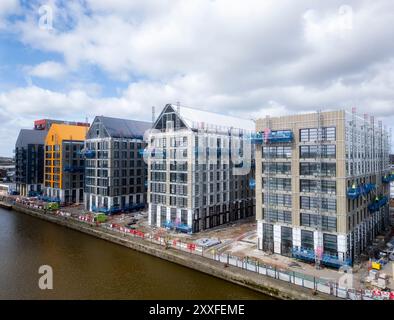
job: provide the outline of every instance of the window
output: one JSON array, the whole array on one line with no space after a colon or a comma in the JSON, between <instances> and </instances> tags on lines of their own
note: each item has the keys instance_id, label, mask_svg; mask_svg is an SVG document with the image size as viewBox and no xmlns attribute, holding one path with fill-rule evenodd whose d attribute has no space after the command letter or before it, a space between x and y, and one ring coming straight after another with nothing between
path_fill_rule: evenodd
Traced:
<instances>
[{"instance_id":1,"label":"window","mask_svg":"<svg viewBox=\"0 0 394 320\"><path fill-rule=\"evenodd\" d=\"M263 157L278 158L283 158L287 159L291 158L292 153L291 151L291 147L289 146L280 146L276 147L264 147L263 150Z\"/></svg>"},{"instance_id":2,"label":"window","mask_svg":"<svg viewBox=\"0 0 394 320\"><path fill-rule=\"evenodd\" d=\"M314 180L309 180L301 179L300 182L300 191L303 192L317 192L318 190L318 181ZM321 184L321 192L329 194L336 194L336 182L334 181L322 181Z\"/></svg>"},{"instance_id":3,"label":"window","mask_svg":"<svg viewBox=\"0 0 394 320\"><path fill-rule=\"evenodd\" d=\"M300 196L300 208L303 209L309 210L313 210L318 208L318 198L304 196ZM321 209L326 211L335 212L336 212L336 199L334 198L322 198L321 201Z\"/></svg>"},{"instance_id":4,"label":"window","mask_svg":"<svg viewBox=\"0 0 394 320\"><path fill-rule=\"evenodd\" d=\"M300 174L303 175L308 175L312 176L317 174L317 165L316 163L302 162L300 164ZM321 166L321 175L324 176L331 177L336 176L336 164L334 163L322 163Z\"/></svg>"},{"instance_id":5,"label":"window","mask_svg":"<svg viewBox=\"0 0 394 320\"><path fill-rule=\"evenodd\" d=\"M291 174L291 163L281 162L277 162L266 164L268 163L263 162L263 166L262 164L263 169L263 173L267 173L268 171L273 174Z\"/></svg>"},{"instance_id":6,"label":"window","mask_svg":"<svg viewBox=\"0 0 394 320\"><path fill-rule=\"evenodd\" d=\"M324 233L323 236L323 252L329 254L333 256L337 256L338 255L337 246L337 237L336 235L328 234Z\"/></svg>"},{"instance_id":7,"label":"window","mask_svg":"<svg viewBox=\"0 0 394 320\"><path fill-rule=\"evenodd\" d=\"M283 178L270 178L269 181L269 186L271 190L287 191L291 191L291 179ZM263 179L263 188L266 188L267 179Z\"/></svg>"},{"instance_id":8,"label":"window","mask_svg":"<svg viewBox=\"0 0 394 320\"><path fill-rule=\"evenodd\" d=\"M311 249L313 250L314 248L314 236L312 231L305 230L301 230L301 246L302 248Z\"/></svg>"},{"instance_id":9,"label":"window","mask_svg":"<svg viewBox=\"0 0 394 320\"><path fill-rule=\"evenodd\" d=\"M269 210L265 211L265 213L264 217L267 221L272 222L278 222L291 224L292 222L292 220L291 211L287 211L272 209L270 208Z\"/></svg>"},{"instance_id":10,"label":"window","mask_svg":"<svg viewBox=\"0 0 394 320\"><path fill-rule=\"evenodd\" d=\"M309 130L307 129L300 129L300 141L303 142L308 142L309 140Z\"/></svg>"},{"instance_id":11,"label":"window","mask_svg":"<svg viewBox=\"0 0 394 320\"><path fill-rule=\"evenodd\" d=\"M314 145L310 145L312 146L300 146L300 158L317 158L319 154L319 150L318 146ZM327 158L331 159L336 157L336 146L334 145L323 145L321 148L321 157L323 158Z\"/></svg>"},{"instance_id":12,"label":"window","mask_svg":"<svg viewBox=\"0 0 394 320\"><path fill-rule=\"evenodd\" d=\"M304 226L308 227L317 228L319 225L321 220L321 226L323 231L327 231L336 232L337 230L337 218L335 217L327 216L323 215L319 217L319 215L315 214L313 214L301 213L301 225Z\"/></svg>"},{"instance_id":13,"label":"window","mask_svg":"<svg viewBox=\"0 0 394 320\"><path fill-rule=\"evenodd\" d=\"M292 196L289 194L271 194L269 200L270 205L280 206L290 208L292 207ZM268 202L266 194L264 198L264 203L266 203Z\"/></svg>"}]
</instances>

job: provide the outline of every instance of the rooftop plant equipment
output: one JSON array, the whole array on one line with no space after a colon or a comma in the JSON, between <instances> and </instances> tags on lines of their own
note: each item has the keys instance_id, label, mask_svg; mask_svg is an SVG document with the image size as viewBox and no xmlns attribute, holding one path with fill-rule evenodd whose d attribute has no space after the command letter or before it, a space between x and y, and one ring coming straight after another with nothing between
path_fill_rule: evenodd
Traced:
<instances>
[{"instance_id":1,"label":"rooftop plant equipment","mask_svg":"<svg viewBox=\"0 0 394 320\"><path fill-rule=\"evenodd\" d=\"M348 197L352 200L354 200L360 197L360 196L369 194L369 193L376 188L375 184L367 183L369 184L364 184L357 187L356 186L354 183L351 188L348 189L347 193Z\"/></svg>"},{"instance_id":2,"label":"rooftop plant equipment","mask_svg":"<svg viewBox=\"0 0 394 320\"><path fill-rule=\"evenodd\" d=\"M394 181L394 174L392 173L387 175L386 175L382 177L382 182L385 183L389 183Z\"/></svg>"},{"instance_id":3,"label":"rooftop plant equipment","mask_svg":"<svg viewBox=\"0 0 394 320\"><path fill-rule=\"evenodd\" d=\"M377 211L382 207L388 203L388 199L387 196L379 196L381 197L376 197L374 201L370 204L368 206L369 211L372 213Z\"/></svg>"}]
</instances>

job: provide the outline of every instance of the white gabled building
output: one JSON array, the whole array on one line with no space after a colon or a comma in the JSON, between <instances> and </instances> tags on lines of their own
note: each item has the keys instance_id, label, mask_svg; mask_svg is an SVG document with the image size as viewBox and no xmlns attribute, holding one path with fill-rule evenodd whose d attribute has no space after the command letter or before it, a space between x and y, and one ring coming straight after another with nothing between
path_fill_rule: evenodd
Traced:
<instances>
[{"instance_id":1,"label":"white gabled building","mask_svg":"<svg viewBox=\"0 0 394 320\"><path fill-rule=\"evenodd\" d=\"M254 190L250 188L249 184L253 175L253 161L254 153L251 149L250 140L246 139L254 130L255 126L253 121L236 118L181 106L167 104L155 122L149 139L146 157L148 164L148 188L149 224L154 226L172 228L186 232L197 232L233 221L254 215Z\"/></svg>"}]
</instances>

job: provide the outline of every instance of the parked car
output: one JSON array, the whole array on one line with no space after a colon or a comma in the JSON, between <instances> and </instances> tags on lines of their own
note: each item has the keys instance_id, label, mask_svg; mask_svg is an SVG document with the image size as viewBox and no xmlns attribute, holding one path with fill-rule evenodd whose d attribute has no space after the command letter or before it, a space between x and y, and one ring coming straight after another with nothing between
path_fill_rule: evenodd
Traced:
<instances>
[{"instance_id":1,"label":"parked car","mask_svg":"<svg viewBox=\"0 0 394 320\"><path fill-rule=\"evenodd\" d=\"M203 247L207 248L221 243L222 242L218 239L202 238L203 239L198 239L196 242L196 244L202 247Z\"/></svg>"}]
</instances>

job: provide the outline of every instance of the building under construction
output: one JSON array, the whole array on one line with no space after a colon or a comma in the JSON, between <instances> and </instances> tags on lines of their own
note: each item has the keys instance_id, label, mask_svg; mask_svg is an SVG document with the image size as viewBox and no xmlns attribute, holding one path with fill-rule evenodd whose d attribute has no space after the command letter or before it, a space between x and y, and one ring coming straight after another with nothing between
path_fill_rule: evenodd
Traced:
<instances>
[{"instance_id":1,"label":"building under construction","mask_svg":"<svg viewBox=\"0 0 394 320\"><path fill-rule=\"evenodd\" d=\"M56 123L51 125L45 139L45 171L44 182L45 190L43 200L50 201L55 201L64 204L83 203L84 195L84 176L85 168L84 159L81 153L83 147L86 134L89 128L86 124L78 125L58 124Z\"/></svg>"},{"instance_id":2,"label":"building under construction","mask_svg":"<svg viewBox=\"0 0 394 320\"><path fill-rule=\"evenodd\" d=\"M389 168L389 133L383 127L381 122L376 123L373 117L359 117L353 109L352 113L344 111L323 112L261 119L256 122L257 133L252 140L256 147L256 210L258 241L258 248L265 251L293 257L323 265L335 267L352 264L379 233L383 232L389 224L388 213L389 182L394 180Z\"/></svg>"},{"instance_id":3,"label":"building under construction","mask_svg":"<svg viewBox=\"0 0 394 320\"><path fill-rule=\"evenodd\" d=\"M108 214L145 208L146 204L146 177L147 166L143 159L143 155L142 151L146 144L143 140L144 133L151 128L151 123L139 121L100 116L96 116L87 135L83 152L85 159L86 170L85 185L85 209L92 212Z\"/></svg>"},{"instance_id":4,"label":"building under construction","mask_svg":"<svg viewBox=\"0 0 394 320\"><path fill-rule=\"evenodd\" d=\"M254 215L254 191L249 185L250 179L253 175L253 166L252 159L255 153L250 150L250 139L246 139L254 130L255 125L253 121L236 118L176 105L167 104L154 123L152 132L149 138L149 143L145 156L148 161L148 185L149 225L173 229L183 232L197 232Z\"/></svg>"}]
</instances>

